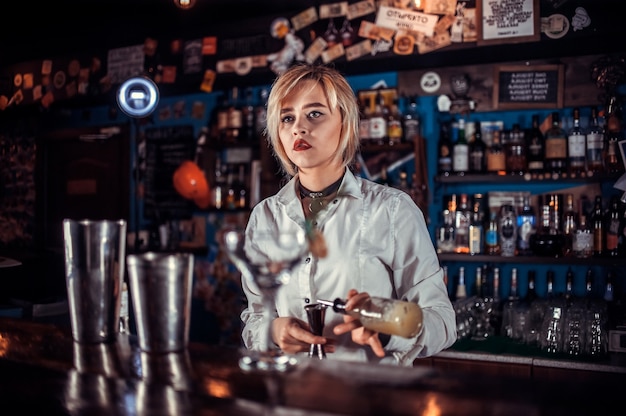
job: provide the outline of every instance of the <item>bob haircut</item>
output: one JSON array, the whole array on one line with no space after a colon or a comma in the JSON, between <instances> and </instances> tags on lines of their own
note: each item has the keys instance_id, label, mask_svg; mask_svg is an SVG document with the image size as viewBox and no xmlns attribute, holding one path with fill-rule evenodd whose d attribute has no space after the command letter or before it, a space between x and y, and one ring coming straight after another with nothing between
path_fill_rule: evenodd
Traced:
<instances>
[{"instance_id":1,"label":"bob haircut","mask_svg":"<svg viewBox=\"0 0 626 416\"><path fill-rule=\"evenodd\" d=\"M294 176L297 172L297 167L288 157L279 137L279 129L281 121L280 111L283 99L289 94L302 82L312 80L321 86L326 99L332 111L339 109L342 117L342 129L337 157L340 157L344 167L351 165L359 149L360 140L358 134L359 118L360 118L358 102L353 90L343 75L336 70L327 66L302 63L296 63L275 79L272 86L267 103L267 123L266 128L267 140L273 149L273 153L280 163L284 172L290 176Z\"/></svg>"}]
</instances>

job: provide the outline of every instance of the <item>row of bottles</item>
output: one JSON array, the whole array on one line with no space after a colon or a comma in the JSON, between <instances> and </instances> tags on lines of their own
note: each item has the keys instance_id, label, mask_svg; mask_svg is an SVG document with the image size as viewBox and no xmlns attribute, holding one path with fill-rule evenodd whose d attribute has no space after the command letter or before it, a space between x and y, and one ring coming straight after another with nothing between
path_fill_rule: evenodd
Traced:
<instances>
[{"instance_id":1,"label":"row of bottles","mask_svg":"<svg viewBox=\"0 0 626 416\"><path fill-rule=\"evenodd\" d=\"M608 114L603 127L599 122L598 110L592 106L589 126L582 127L579 108L574 108L572 113L573 125L567 132L562 126L559 112L552 112L551 117L551 127L542 132L538 115L532 115L532 125L523 130L519 123L514 123L510 130L492 130L489 140L484 139L480 121L473 121L472 134L468 137L466 130L467 122L462 118L455 123L456 130L448 123L443 123L440 127L438 143L438 174L442 176L473 174L524 175L530 179L543 179L582 178L602 174L616 175L625 171L620 157L618 143L623 139L620 118L618 112ZM453 130L457 134L455 139L452 134Z\"/></svg>"},{"instance_id":2,"label":"row of bottles","mask_svg":"<svg viewBox=\"0 0 626 416\"><path fill-rule=\"evenodd\" d=\"M239 88L235 86L229 91L225 92L220 98L218 104L214 109L209 121L209 129L211 138L223 143L242 143L251 142L259 139L263 134L265 128L266 118L266 102L269 91L266 89L261 89L258 93L258 97L255 97L255 91L251 88L246 89L242 95Z\"/></svg>"},{"instance_id":3,"label":"row of bottles","mask_svg":"<svg viewBox=\"0 0 626 416\"><path fill-rule=\"evenodd\" d=\"M521 282L517 267L511 268L509 279L509 293L505 296L501 283L501 268L478 265L475 270L474 286L470 287L466 281L466 266L460 266L450 292L457 318L457 335L459 339L470 338L474 340L484 340L494 336L508 337L518 342L537 347L549 353L560 353L575 357L588 357L601 358L607 354L609 330L624 323L623 303L616 301L612 270L608 272L603 281L603 294L594 294L595 279L593 270L589 267L585 276L585 293L578 296L574 290L576 276L571 268L567 269L564 293L557 293L555 289L555 273L552 269L546 272L546 292L544 296L538 295L536 270L528 270L526 293L521 295Z\"/></svg>"},{"instance_id":4,"label":"row of bottles","mask_svg":"<svg viewBox=\"0 0 626 416\"><path fill-rule=\"evenodd\" d=\"M419 110L417 104L417 97L413 96L407 98L403 96L403 100L407 101L403 107L397 97L391 98L378 90L374 97L370 98L370 102L361 103L361 115L359 129L359 136L363 144L388 145L394 145L406 142L410 142L420 135L420 121ZM400 108L405 108L404 113Z\"/></svg>"},{"instance_id":5,"label":"row of bottles","mask_svg":"<svg viewBox=\"0 0 626 416\"><path fill-rule=\"evenodd\" d=\"M220 210L227 210L246 209L250 208L249 176L248 171L250 165L246 163L224 163L220 157L217 157L215 161L214 177L210 189L210 208Z\"/></svg>"},{"instance_id":6,"label":"row of bottles","mask_svg":"<svg viewBox=\"0 0 626 416\"><path fill-rule=\"evenodd\" d=\"M530 195L524 195L521 208L507 203L497 209L486 208L483 194L470 195L463 193L449 195L445 206L441 213L441 223L438 227L435 242L438 253L455 253L475 255L482 254L506 256L529 255L560 257L564 256L587 257L626 257L626 206L617 195L611 196L605 209L601 195L596 196L591 210L587 210L582 200L575 201L572 193L562 194L554 193L537 196L539 210L532 205Z\"/></svg>"}]
</instances>

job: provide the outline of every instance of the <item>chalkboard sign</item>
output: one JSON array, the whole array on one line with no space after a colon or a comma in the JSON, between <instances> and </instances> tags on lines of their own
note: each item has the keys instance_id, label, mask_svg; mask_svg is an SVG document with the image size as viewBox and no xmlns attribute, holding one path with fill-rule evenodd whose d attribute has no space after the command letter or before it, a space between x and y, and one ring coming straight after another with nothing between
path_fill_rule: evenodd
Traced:
<instances>
[{"instance_id":1,"label":"chalkboard sign","mask_svg":"<svg viewBox=\"0 0 626 416\"><path fill-rule=\"evenodd\" d=\"M494 75L493 104L494 109L550 108L561 108L563 103L563 65L542 65L528 66L520 65L518 66L496 66Z\"/></svg>"},{"instance_id":2,"label":"chalkboard sign","mask_svg":"<svg viewBox=\"0 0 626 416\"><path fill-rule=\"evenodd\" d=\"M184 160L194 160L196 145L193 126L184 125L146 129L145 134L145 172L144 195L144 218L160 222L172 219L181 219L191 217L193 210L193 202L184 198L174 188L172 178L175 171Z\"/></svg>"}]
</instances>

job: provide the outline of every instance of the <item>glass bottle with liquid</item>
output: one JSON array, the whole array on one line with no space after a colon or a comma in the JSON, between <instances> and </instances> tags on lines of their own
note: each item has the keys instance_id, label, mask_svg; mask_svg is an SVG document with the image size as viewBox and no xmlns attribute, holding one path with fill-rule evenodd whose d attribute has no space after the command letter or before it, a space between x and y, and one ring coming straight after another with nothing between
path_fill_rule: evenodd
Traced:
<instances>
[{"instance_id":1,"label":"glass bottle with liquid","mask_svg":"<svg viewBox=\"0 0 626 416\"><path fill-rule=\"evenodd\" d=\"M563 234L565 237L565 241L564 254L567 256L573 254L573 242L574 236L578 227L578 214L575 210L574 205L574 197L572 193L567 193L565 199L566 200L564 214L563 212L562 229Z\"/></svg>"},{"instance_id":2,"label":"glass bottle with liquid","mask_svg":"<svg viewBox=\"0 0 626 416\"><path fill-rule=\"evenodd\" d=\"M411 338L417 336L421 331L423 323L423 315L421 307L417 303L379 297L368 297L356 305L350 310L346 310L346 301L338 298L333 301L318 299L318 303L331 307L337 313L346 314L358 319L364 327L370 330L389 335L395 335L407 338Z\"/></svg>"},{"instance_id":3,"label":"glass bottle with liquid","mask_svg":"<svg viewBox=\"0 0 626 416\"><path fill-rule=\"evenodd\" d=\"M387 123L389 110L384 98L384 97L379 90L376 95L374 110L370 117L370 130L369 134L370 140L373 144L378 144L380 145L387 144L389 140Z\"/></svg>"},{"instance_id":4,"label":"glass bottle with liquid","mask_svg":"<svg viewBox=\"0 0 626 416\"><path fill-rule=\"evenodd\" d=\"M508 172L512 175L524 175L527 170L526 145L523 131L520 127L519 123L514 123L510 132L509 133L509 140L506 146L506 167Z\"/></svg>"},{"instance_id":5,"label":"glass bottle with liquid","mask_svg":"<svg viewBox=\"0 0 626 416\"><path fill-rule=\"evenodd\" d=\"M408 142L412 142L418 138L419 138L421 134L420 119L417 102L417 96L412 96L408 99L409 103L403 115L403 127L404 141Z\"/></svg>"},{"instance_id":6,"label":"glass bottle with liquid","mask_svg":"<svg viewBox=\"0 0 626 416\"><path fill-rule=\"evenodd\" d=\"M552 179L558 179L564 177L567 172L567 134L561 126L559 112L552 112L552 126L546 131L545 138L545 167Z\"/></svg>"},{"instance_id":7,"label":"glass bottle with liquid","mask_svg":"<svg viewBox=\"0 0 626 416\"><path fill-rule=\"evenodd\" d=\"M486 254L491 255L500 255L500 248L498 224L498 219L497 212L493 211L490 211L490 215L485 232L485 250Z\"/></svg>"},{"instance_id":8,"label":"glass bottle with liquid","mask_svg":"<svg viewBox=\"0 0 626 416\"><path fill-rule=\"evenodd\" d=\"M487 147L485 142L483 141L480 122L476 121L474 124L473 140L469 143L469 172L473 174L484 174L486 170L486 157Z\"/></svg>"},{"instance_id":9,"label":"glass bottle with liquid","mask_svg":"<svg viewBox=\"0 0 626 416\"><path fill-rule=\"evenodd\" d=\"M452 143L449 130L449 125L446 123L441 123L438 141L438 174L441 176L450 176L452 172Z\"/></svg>"},{"instance_id":10,"label":"glass bottle with liquid","mask_svg":"<svg viewBox=\"0 0 626 416\"><path fill-rule=\"evenodd\" d=\"M605 221L602 200L602 195L597 195L594 201L594 205L591 217L591 225L593 233L593 257L604 257L606 246L606 234Z\"/></svg>"},{"instance_id":11,"label":"glass bottle with liquid","mask_svg":"<svg viewBox=\"0 0 626 416\"><path fill-rule=\"evenodd\" d=\"M501 208L500 212L499 227L500 256L511 257L516 255L517 233L517 218L515 207L509 204L505 204Z\"/></svg>"},{"instance_id":12,"label":"glass bottle with liquid","mask_svg":"<svg viewBox=\"0 0 626 416\"><path fill-rule=\"evenodd\" d=\"M536 224L537 220L534 208L532 207L530 196L526 195L523 199L523 205L520 213L517 217L517 251L519 255L533 255L530 245L530 238L536 231Z\"/></svg>"},{"instance_id":13,"label":"glass bottle with liquid","mask_svg":"<svg viewBox=\"0 0 626 416\"><path fill-rule=\"evenodd\" d=\"M532 179L543 179L545 168L544 164L545 152L545 138L539 126L539 116L535 114L532 117L532 124L527 135L527 167Z\"/></svg>"},{"instance_id":14,"label":"glass bottle with liquid","mask_svg":"<svg viewBox=\"0 0 626 416\"><path fill-rule=\"evenodd\" d=\"M580 111L578 107L573 108L573 126L568 133L567 142L567 150L569 170L569 175L573 178L582 177L586 175L586 132L582 127L580 121Z\"/></svg>"},{"instance_id":15,"label":"glass bottle with liquid","mask_svg":"<svg viewBox=\"0 0 626 416\"><path fill-rule=\"evenodd\" d=\"M491 174L502 175L506 175L506 154L503 146L501 142L501 132L497 130L493 132L492 142L487 151L487 173Z\"/></svg>"},{"instance_id":16,"label":"glass bottle with liquid","mask_svg":"<svg viewBox=\"0 0 626 416\"><path fill-rule=\"evenodd\" d=\"M587 175L590 176L601 174L604 170L604 161L603 157L604 147L604 135L601 127L598 121L598 114L597 107L592 107L591 112L590 123L586 135L586 151Z\"/></svg>"},{"instance_id":17,"label":"glass bottle with liquid","mask_svg":"<svg viewBox=\"0 0 626 416\"><path fill-rule=\"evenodd\" d=\"M578 224L573 236L572 247L573 255L579 258L588 258L592 256L593 252L593 234L587 222L587 216L583 213L579 213Z\"/></svg>"},{"instance_id":18,"label":"glass bottle with liquid","mask_svg":"<svg viewBox=\"0 0 626 416\"><path fill-rule=\"evenodd\" d=\"M453 170L456 175L462 176L468 173L469 169L469 145L466 138L465 129L465 121L462 117L458 122L458 135L456 143L453 146L453 153L452 160Z\"/></svg>"}]
</instances>

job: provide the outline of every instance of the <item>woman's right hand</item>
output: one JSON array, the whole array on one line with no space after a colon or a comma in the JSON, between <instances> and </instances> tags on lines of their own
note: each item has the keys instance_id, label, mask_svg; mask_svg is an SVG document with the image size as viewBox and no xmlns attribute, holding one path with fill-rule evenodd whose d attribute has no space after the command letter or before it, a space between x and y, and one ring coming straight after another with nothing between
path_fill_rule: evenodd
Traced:
<instances>
[{"instance_id":1,"label":"woman's right hand","mask_svg":"<svg viewBox=\"0 0 626 416\"><path fill-rule=\"evenodd\" d=\"M272 323L272 336L274 341L284 353L293 354L300 352L309 352L311 344L321 344L325 346L325 352L329 353L334 351L334 345L332 345L332 340L321 336L317 336L312 333L309 324L296 318L290 317L277 317Z\"/></svg>"}]
</instances>

